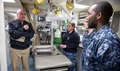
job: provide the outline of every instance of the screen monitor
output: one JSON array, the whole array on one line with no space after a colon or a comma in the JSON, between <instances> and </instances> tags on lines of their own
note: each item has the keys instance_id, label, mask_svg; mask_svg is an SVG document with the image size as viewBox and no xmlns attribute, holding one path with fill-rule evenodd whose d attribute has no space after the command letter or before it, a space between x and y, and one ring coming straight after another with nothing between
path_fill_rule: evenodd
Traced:
<instances>
[{"instance_id":1,"label":"screen monitor","mask_svg":"<svg viewBox=\"0 0 120 71\"><path fill-rule=\"evenodd\" d=\"M42 22L45 21L45 17L39 16L38 17L38 22Z\"/></svg>"}]
</instances>

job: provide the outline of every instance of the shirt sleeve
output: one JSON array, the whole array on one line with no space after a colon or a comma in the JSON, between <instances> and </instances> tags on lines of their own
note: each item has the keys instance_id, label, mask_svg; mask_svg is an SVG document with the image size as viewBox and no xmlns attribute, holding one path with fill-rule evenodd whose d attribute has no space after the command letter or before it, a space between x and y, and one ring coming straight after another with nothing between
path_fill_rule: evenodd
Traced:
<instances>
[{"instance_id":1,"label":"shirt sleeve","mask_svg":"<svg viewBox=\"0 0 120 71\"><path fill-rule=\"evenodd\" d=\"M9 31L8 31L10 35L10 37L15 38L13 39L18 39L19 38L23 35L24 29L25 28L16 29L12 23L9 23Z\"/></svg>"},{"instance_id":2,"label":"shirt sleeve","mask_svg":"<svg viewBox=\"0 0 120 71\"><path fill-rule=\"evenodd\" d=\"M23 33L23 36L27 38L32 38L34 36L34 32L33 28L31 24L29 24L29 30L28 31Z\"/></svg>"},{"instance_id":3,"label":"shirt sleeve","mask_svg":"<svg viewBox=\"0 0 120 71\"><path fill-rule=\"evenodd\" d=\"M97 57L96 55L97 59L98 61L99 59L98 63L99 61L100 65L99 67L101 68L98 68L104 71L110 71L110 69L113 69L113 71L117 71L120 70L120 42L118 42L114 39L105 39L100 42L99 43L98 45L97 43L98 48L97 53Z\"/></svg>"}]
</instances>

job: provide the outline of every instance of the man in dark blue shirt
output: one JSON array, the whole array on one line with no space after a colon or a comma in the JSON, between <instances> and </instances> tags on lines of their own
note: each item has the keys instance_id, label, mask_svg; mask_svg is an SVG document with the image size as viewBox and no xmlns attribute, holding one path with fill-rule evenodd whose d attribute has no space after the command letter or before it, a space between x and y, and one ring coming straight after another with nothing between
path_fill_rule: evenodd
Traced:
<instances>
[{"instance_id":1,"label":"man in dark blue shirt","mask_svg":"<svg viewBox=\"0 0 120 71\"><path fill-rule=\"evenodd\" d=\"M82 64L83 68L82 66L83 71L120 71L120 39L116 34L110 27L109 24L109 20L112 15L113 11L113 9L110 3L109 3L105 1L101 1L103 2L99 2L90 7L90 9L88 11L89 15L86 17L89 19L88 26L90 28L94 28L96 29L96 33L94 34L93 39L89 45L87 47L83 53L83 58L84 56L83 60L84 62L82 63L83 65Z\"/></svg>"},{"instance_id":2,"label":"man in dark blue shirt","mask_svg":"<svg viewBox=\"0 0 120 71\"><path fill-rule=\"evenodd\" d=\"M23 71L29 71L29 66L28 61L29 57L30 47L29 49L30 40L34 35L34 31L32 27L31 23L30 23L26 21L25 20L26 13L25 10L21 9L20 8L17 12L17 15L18 19L13 21L9 23L9 29L10 39L10 43L11 49L10 47L11 57L12 71L19 71L20 67L20 64L22 61Z\"/></svg>"}]
</instances>

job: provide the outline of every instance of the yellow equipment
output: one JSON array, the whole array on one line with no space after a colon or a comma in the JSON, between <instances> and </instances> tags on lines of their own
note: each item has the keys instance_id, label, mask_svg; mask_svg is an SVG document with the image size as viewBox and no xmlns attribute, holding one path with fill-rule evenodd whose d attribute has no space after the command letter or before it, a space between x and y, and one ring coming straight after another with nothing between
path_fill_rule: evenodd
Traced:
<instances>
[{"instance_id":1,"label":"yellow equipment","mask_svg":"<svg viewBox=\"0 0 120 71\"><path fill-rule=\"evenodd\" d=\"M45 0L34 0L36 4L40 4Z\"/></svg>"},{"instance_id":2,"label":"yellow equipment","mask_svg":"<svg viewBox=\"0 0 120 71\"><path fill-rule=\"evenodd\" d=\"M74 4L70 1L66 1L66 7L70 10L72 10L74 8Z\"/></svg>"},{"instance_id":3,"label":"yellow equipment","mask_svg":"<svg viewBox=\"0 0 120 71\"><path fill-rule=\"evenodd\" d=\"M33 8L32 11L33 14L37 14L41 11L37 8Z\"/></svg>"},{"instance_id":4,"label":"yellow equipment","mask_svg":"<svg viewBox=\"0 0 120 71\"><path fill-rule=\"evenodd\" d=\"M61 14L61 11L57 10L55 12L56 16L57 15Z\"/></svg>"}]
</instances>

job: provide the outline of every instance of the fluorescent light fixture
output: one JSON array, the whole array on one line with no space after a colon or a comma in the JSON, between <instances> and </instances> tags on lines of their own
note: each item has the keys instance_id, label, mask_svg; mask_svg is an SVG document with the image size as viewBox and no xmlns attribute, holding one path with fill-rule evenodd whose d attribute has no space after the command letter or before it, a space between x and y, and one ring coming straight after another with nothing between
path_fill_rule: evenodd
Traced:
<instances>
[{"instance_id":1,"label":"fluorescent light fixture","mask_svg":"<svg viewBox=\"0 0 120 71\"><path fill-rule=\"evenodd\" d=\"M3 0L3 2L6 2L15 3L15 0Z\"/></svg>"},{"instance_id":2,"label":"fluorescent light fixture","mask_svg":"<svg viewBox=\"0 0 120 71\"><path fill-rule=\"evenodd\" d=\"M83 9L86 8L90 7L90 6L79 4L74 4L75 8Z\"/></svg>"},{"instance_id":3,"label":"fluorescent light fixture","mask_svg":"<svg viewBox=\"0 0 120 71\"><path fill-rule=\"evenodd\" d=\"M54 16L56 17L64 17L60 14L56 15Z\"/></svg>"},{"instance_id":4,"label":"fluorescent light fixture","mask_svg":"<svg viewBox=\"0 0 120 71\"><path fill-rule=\"evenodd\" d=\"M71 17L65 17L61 15L57 15L50 17L46 17L46 21L63 21L69 19L71 19Z\"/></svg>"},{"instance_id":5,"label":"fluorescent light fixture","mask_svg":"<svg viewBox=\"0 0 120 71\"><path fill-rule=\"evenodd\" d=\"M16 14L14 13L10 13L11 15L16 16Z\"/></svg>"},{"instance_id":6,"label":"fluorescent light fixture","mask_svg":"<svg viewBox=\"0 0 120 71\"><path fill-rule=\"evenodd\" d=\"M16 16L16 13L6 13L13 16Z\"/></svg>"}]
</instances>

